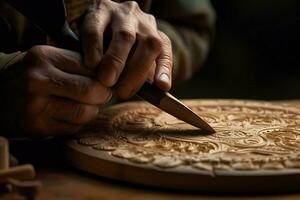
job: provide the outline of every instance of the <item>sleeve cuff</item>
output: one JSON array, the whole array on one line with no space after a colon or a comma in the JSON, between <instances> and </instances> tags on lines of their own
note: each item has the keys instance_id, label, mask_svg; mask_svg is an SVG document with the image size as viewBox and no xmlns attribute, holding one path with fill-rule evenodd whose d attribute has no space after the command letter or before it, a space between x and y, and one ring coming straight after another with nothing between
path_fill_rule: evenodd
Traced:
<instances>
[{"instance_id":1,"label":"sleeve cuff","mask_svg":"<svg viewBox=\"0 0 300 200\"><path fill-rule=\"evenodd\" d=\"M22 60L25 55L25 52L23 52L17 51L19 52L15 52L10 54L0 53L0 71L6 70L8 68L21 60Z\"/></svg>"}]
</instances>

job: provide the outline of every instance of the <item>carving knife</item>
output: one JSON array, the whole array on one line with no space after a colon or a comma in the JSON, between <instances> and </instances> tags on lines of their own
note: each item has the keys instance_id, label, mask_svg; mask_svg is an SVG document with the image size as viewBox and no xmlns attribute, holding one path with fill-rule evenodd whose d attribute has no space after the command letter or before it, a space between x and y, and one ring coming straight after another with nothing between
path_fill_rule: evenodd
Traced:
<instances>
[{"instance_id":1,"label":"carving knife","mask_svg":"<svg viewBox=\"0 0 300 200\"><path fill-rule=\"evenodd\" d=\"M180 101L169 93L162 90L156 86L149 83L150 82L145 82L145 83L142 87L138 92L137 95L150 103L164 111L181 120L189 124L194 126L211 133L214 133L215 131L212 127L201 118L195 113Z\"/></svg>"},{"instance_id":2,"label":"carving knife","mask_svg":"<svg viewBox=\"0 0 300 200\"><path fill-rule=\"evenodd\" d=\"M37 0L8 0L9 3L32 22L46 34L60 47L79 52L81 52L81 47L80 42L75 33L73 33L68 24L66 18L66 13L64 0L43 0L45 1ZM185 122L208 132L215 132L213 128L190 109L169 93L161 90L156 86L146 82L138 92L137 95L162 110Z\"/></svg>"}]
</instances>

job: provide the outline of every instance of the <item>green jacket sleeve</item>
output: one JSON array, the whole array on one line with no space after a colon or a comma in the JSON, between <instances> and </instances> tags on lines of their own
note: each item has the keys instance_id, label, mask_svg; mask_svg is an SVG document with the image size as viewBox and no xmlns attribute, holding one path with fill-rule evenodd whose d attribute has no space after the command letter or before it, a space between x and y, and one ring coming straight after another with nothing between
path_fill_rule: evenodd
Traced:
<instances>
[{"instance_id":1,"label":"green jacket sleeve","mask_svg":"<svg viewBox=\"0 0 300 200\"><path fill-rule=\"evenodd\" d=\"M7 4L5 0L0 0L0 73L3 74L17 59L23 54L19 51L25 51L32 46L36 44L42 43L46 41L45 35L40 32L34 25L28 22L25 17L18 12L12 7L8 4Z\"/></svg>"},{"instance_id":2,"label":"green jacket sleeve","mask_svg":"<svg viewBox=\"0 0 300 200\"><path fill-rule=\"evenodd\" d=\"M2 74L7 69L18 60L19 60L20 56L24 55L22 53L18 51L19 52L16 52L8 54L2 53L0 51L0 73Z\"/></svg>"},{"instance_id":3,"label":"green jacket sleeve","mask_svg":"<svg viewBox=\"0 0 300 200\"><path fill-rule=\"evenodd\" d=\"M152 8L152 12L158 19L159 17L158 24L159 29L166 33L172 41L174 62L173 71L174 83L177 84L191 77L195 71L201 67L206 59L213 39L215 19L215 13L210 3L210 1L206 0L165 0L163 1L154 1Z\"/></svg>"}]
</instances>

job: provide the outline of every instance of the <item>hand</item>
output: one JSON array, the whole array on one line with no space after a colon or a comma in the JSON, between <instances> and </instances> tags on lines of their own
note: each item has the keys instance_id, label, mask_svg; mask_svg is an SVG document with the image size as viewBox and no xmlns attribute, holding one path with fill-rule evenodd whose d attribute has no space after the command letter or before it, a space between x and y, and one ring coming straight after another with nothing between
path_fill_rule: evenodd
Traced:
<instances>
[{"instance_id":1,"label":"hand","mask_svg":"<svg viewBox=\"0 0 300 200\"><path fill-rule=\"evenodd\" d=\"M10 90L15 101L11 108L16 108L14 114L17 118L16 120L19 124L22 131L24 131L28 134L40 136L73 133L78 131L82 126L95 118L98 112L99 106L107 102L110 98L112 93L110 89L103 86L100 82L87 76L91 76L91 72L82 65L80 54L70 51L48 46L36 46L29 50L21 63L21 67L26 70L18 77L14 81L13 87Z\"/></svg>"},{"instance_id":2,"label":"hand","mask_svg":"<svg viewBox=\"0 0 300 200\"><path fill-rule=\"evenodd\" d=\"M81 35L85 65L90 69L94 70L98 69L98 78L103 85L107 87L116 87L116 91L118 96L123 99L127 99L136 93L147 79L151 80L159 87L164 90L169 90L171 86L172 64L172 49L170 40L165 34L157 30L156 21L153 16L142 12L135 1L127 1L123 3L117 3L110 0L95 0L90 6L86 15L83 23ZM103 50L104 36L108 31L111 35L111 40L107 50L103 56L104 48Z\"/></svg>"}]
</instances>

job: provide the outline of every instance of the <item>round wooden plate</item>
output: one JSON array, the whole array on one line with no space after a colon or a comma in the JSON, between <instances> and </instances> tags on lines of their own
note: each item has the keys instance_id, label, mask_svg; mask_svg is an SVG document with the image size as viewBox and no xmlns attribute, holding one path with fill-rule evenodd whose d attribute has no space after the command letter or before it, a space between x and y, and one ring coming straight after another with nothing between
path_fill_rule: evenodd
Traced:
<instances>
[{"instance_id":1,"label":"round wooden plate","mask_svg":"<svg viewBox=\"0 0 300 200\"><path fill-rule=\"evenodd\" d=\"M195 112L205 120L216 130L215 134L207 135L202 131L179 120L145 102L133 102L116 105L103 110L95 122L84 128L77 137L66 142L66 158L70 164L80 169L102 176L130 182L167 188L216 192L271 192L296 191L300 189L300 108L287 104L278 104L259 101L225 100L188 100L183 101Z\"/></svg>"}]
</instances>

